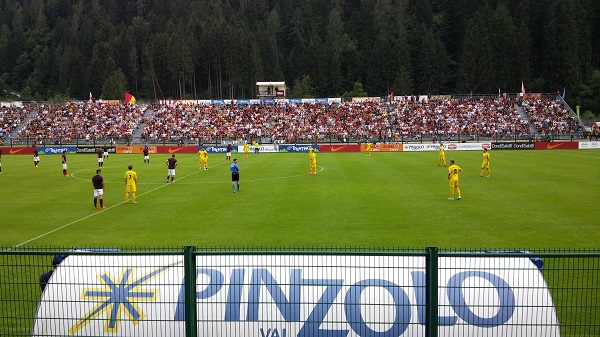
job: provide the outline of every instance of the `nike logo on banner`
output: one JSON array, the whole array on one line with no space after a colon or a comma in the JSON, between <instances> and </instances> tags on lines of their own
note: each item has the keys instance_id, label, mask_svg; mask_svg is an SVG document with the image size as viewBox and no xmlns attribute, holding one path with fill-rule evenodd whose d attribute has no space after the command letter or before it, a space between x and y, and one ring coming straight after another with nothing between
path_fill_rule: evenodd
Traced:
<instances>
[{"instance_id":1,"label":"nike logo on banner","mask_svg":"<svg viewBox=\"0 0 600 337\"><path fill-rule=\"evenodd\" d=\"M24 149L20 149L14 150L15 149L10 149L9 153L11 154L15 154L22 151Z\"/></svg>"},{"instance_id":2,"label":"nike logo on banner","mask_svg":"<svg viewBox=\"0 0 600 337\"><path fill-rule=\"evenodd\" d=\"M179 151L183 148L179 148L173 149L169 148L168 151L170 153L174 153Z\"/></svg>"},{"instance_id":3,"label":"nike logo on banner","mask_svg":"<svg viewBox=\"0 0 600 337\"><path fill-rule=\"evenodd\" d=\"M553 149L562 145L562 143L559 143L555 145L551 145L549 144L547 145L547 149L549 149L549 150Z\"/></svg>"},{"instance_id":4,"label":"nike logo on banner","mask_svg":"<svg viewBox=\"0 0 600 337\"><path fill-rule=\"evenodd\" d=\"M341 146L343 147L339 147L337 148L333 147L331 148L331 152L336 152L346 147L347 146Z\"/></svg>"}]
</instances>

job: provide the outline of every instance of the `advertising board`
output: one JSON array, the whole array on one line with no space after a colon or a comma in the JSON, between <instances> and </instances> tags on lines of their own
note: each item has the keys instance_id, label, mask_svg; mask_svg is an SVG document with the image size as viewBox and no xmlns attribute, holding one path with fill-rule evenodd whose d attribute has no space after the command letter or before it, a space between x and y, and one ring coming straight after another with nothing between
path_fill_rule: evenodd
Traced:
<instances>
[{"instance_id":1,"label":"advertising board","mask_svg":"<svg viewBox=\"0 0 600 337\"><path fill-rule=\"evenodd\" d=\"M520 150L532 150L536 147L534 143L526 143L522 142L518 143L512 142L497 142L495 143L491 143L491 149L496 150L513 150L511 149Z\"/></svg>"},{"instance_id":2,"label":"advertising board","mask_svg":"<svg viewBox=\"0 0 600 337\"><path fill-rule=\"evenodd\" d=\"M36 148L34 147L0 147L0 150L3 155L10 155L25 154L29 155L33 154L33 153Z\"/></svg>"},{"instance_id":3,"label":"advertising board","mask_svg":"<svg viewBox=\"0 0 600 337\"><path fill-rule=\"evenodd\" d=\"M91 146L77 146L76 151L76 153L81 154L86 154L84 153L91 154L96 154L98 149L103 149L103 146L95 146L97 147ZM115 147L107 147L108 153L117 153Z\"/></svg>"},{"instance_id":4,"label":"advertising board","mask_svg":"<svg viewBox=\"0 0 600 337\"><path fill-rule=\"evenodd\" d=\"M62 154L63 151L65 151L69 154L73 154L76 153L76 147L74 146L64 146L60 147L37 147L39 154Z\"/></svg>"},{"instance_id":5,"label":"advertising board","mask_svg":"<svg viewBox=\"0 0 600 337\"><path fill-rule=\"evenodd\" d=\"M600 141L581 141L583 142L578 142L578 145L579 149L583 150L586 149L600 149Z\"/></svg>"},{"instance_id":6,"label":"advertising board","mask_svg":"<svg viewBox=\"0 0 600 337\"><path fill-rule=\"evenodd\" d=\"M195 154L199 151L197 146L157 146L157 153L162 154L168 153L169 154L175 154L182 153L191 154Z\"/></svg>"},{"instance_id":7,"label":"advertising board","mask_svg":"<svg viewBox=\"0 0 600 337\"><path fill-rule=\"evenodd\" d=\"M461 143L463 142L455 143L447 143L443 143L447 151L472 151L481 150L485 148L489 149L492 148L491 143ZM409 143L407 144L403 144L403 150L401 151L407 152L430 151L439 151L439 143L417 144Z\"/></svg>"},{"instance_id":8,"label":"advertising board","mask_svg":"<svg viewBox=\"0 0 600 337\"><path fill-rule=\"evenodd\" d=\"M116 153L123 154L142 154L145 147L141 146L137 145L139 146L117 146L116 149ZM158 153L158 150L156 146L148 146L148 148L149 154L153 154Z\"/></svg>"},{"instance_id":9,"label":"advertising board","mask_svg":"<svg viewBox=\"0 0 600 337\"><path fill-rule=\"evenodd\" d=\"M329 336L333 337L424 336L426 307L425 256L358 255L198 255L195 292L198 336ZM141 256L73 255L64 259L52 276L42 295L35 317L32 336L58 335L63 336L183 336L185 332L184 268L182 256ZM543 275L530 259L521 257L445 257L439 259L438 280L438 314L439 336L560 336L555 308Z\"/></svg>"},{"instance_id":10,"label":"advertising board","mask_svg":"<svg viewBox=\"0 0 600 337\"><path fill-rule=\"evenodd\" d=\"M357 144L339 144L333 145L320 145L319 148L319 152L360 152L361 150L361 146Z\"/></svg>"},{"instance_id":11,"label":"advertising board","mask_svg":"<svg viewBox=\"0 0 600 337\"><path fill-rule=\"evenodd\" d=\"M579 147L578 142L535 142L535 150L555 150L574 149L578 149Z\"/></svg>"},{"instance_id":12,"label":"advertising board","mask_svg":"<svg viewBox=\"0 0 600 337\"><path fill-rule=\"evenodd\" d=\"M399 152L403 151L403 144L390 144L378 143L374 143L371 148L372 153L373 152ZM361 152L365 152L366 150L366 144L361 144Z\"/></svg>"},{"instance_id":13,"label":"advertising board","mask_svg":"<svg viewBox=\"0 0 600 337\"><path fill-rule=\"evenodd\" d=\"M302 152L309 153L311 146L316 152L320 152L320 145L314 144L280 144L278 147L278 151L281 152Z\"/></svg>"}]
</instances>

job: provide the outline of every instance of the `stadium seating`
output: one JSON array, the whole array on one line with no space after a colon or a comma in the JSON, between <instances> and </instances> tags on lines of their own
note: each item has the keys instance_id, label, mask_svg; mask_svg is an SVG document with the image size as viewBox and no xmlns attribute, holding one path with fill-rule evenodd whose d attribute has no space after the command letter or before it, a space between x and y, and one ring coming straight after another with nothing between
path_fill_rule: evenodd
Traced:
<instances>
[{"instance_id":1,"label":"stadium seating","mask_svg":"<svg viewBox=\"0 0 600 337\"><path fill-rule=\"evenodd\" d=\"M427 101L409 100L398 100L391 102L363 102L276 104L251 105L153 104L147 109L139 106L98 104L63 104L37 108L37 115L24 125L18 134L18 138L37 139L52 143L53 139L68 143L77 138L88 142L99 139L130 140L137 128L140 138L147 142L211 143L218 139L234 141L262 138L269 138L273 141L296 142L367 140L386 142L405 140L421 141L422 137L435 141L466 140L481 137L492 140L528 138L531 134L530 122L540 135L551 134L561 135L582 131L575 117L563 107L562 103L548 99L532 99L524 104L526 115L519 115L519 101L495 98L431 99ZM5 130L13 129L28 111L11 114L13 121L0 124Z\"/></svg>"}]
</instances>

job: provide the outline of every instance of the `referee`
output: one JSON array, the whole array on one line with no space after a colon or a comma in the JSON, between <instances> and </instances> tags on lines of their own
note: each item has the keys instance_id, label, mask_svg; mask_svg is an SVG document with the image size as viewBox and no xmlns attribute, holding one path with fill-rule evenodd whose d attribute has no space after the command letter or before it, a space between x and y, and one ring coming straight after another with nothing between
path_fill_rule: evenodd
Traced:
<instances>
[{"instance_id":1,"label":"referee","mask_svg":"<svg viewBox=\"0 0 600 337\"><path fill-rule=\"evenodd\" d=\"M236 193L236 184L237 186L237 190L238 192L240 188L239 179L239 167L237 163L237 159L238 158L234 159L232 165L231 163L230 169L232 173L232 185L233 193Z\"/></svg>"}]
</instances>

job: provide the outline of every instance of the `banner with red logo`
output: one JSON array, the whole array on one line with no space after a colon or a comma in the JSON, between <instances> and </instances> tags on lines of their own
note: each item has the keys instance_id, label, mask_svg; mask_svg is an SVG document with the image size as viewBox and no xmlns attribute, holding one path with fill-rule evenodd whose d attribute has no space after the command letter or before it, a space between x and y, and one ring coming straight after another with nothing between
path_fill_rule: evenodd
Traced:
<instances>
[{"instance_id":1,"label":"banner with red logo","mask_svg":"<svg viewBox=\"0 0 600 337\"><path fill-rule=\"evenodd\" d=\"M198 146L158 146L157 149L159 154L167 153L172 154L184 153L191 154L197 154L198 152Z\"/></svg>"},{"instance_id":2,"label":"banner with red logo","mask_svg":"<svg viewBox=\"0 0 600 337\"><path fill-rule=\"evenodd\" d=\"M574 149L578 149L579 147L578 142L536 142L535 145L535 150L553 150Z\"/></svg>"},{"instance_id":3,"label":"banner with red logo","mask_svg":"<svg viewBox=\"0 0 600 337\"><path fill-rule=\"evenodd\" d=\"M357 144L339 144L337 145L319 145L319 152L360 152L361 150L361 146Z\"/></svg>"},{"instance_id":4,"label":"banner with red logo","mask_svg":"<svg viewBox=\"0 0 600 337\"><path fill-rule=\"evenodd\" d=\"M36 147L0 147L1 154L6 155L23 154L32 155Z\"/></svg>"}]
</instances>

